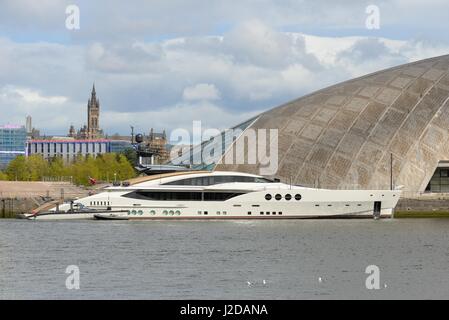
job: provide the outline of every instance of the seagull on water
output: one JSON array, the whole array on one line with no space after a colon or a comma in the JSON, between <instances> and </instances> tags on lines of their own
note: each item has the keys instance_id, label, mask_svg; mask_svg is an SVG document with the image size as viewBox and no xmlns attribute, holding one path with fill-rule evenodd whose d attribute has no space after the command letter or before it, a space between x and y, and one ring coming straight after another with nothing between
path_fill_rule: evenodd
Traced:
<instances>
[{"instance_id":1,"label":"seagull on water","mask_svg":"<svg viewBox=\"0 0 449 320\"><path fill-rule=\"evenodd\" d=\"M266 284L266 280L264 280L261 282L265 285Z\"/></svg>"},{"instance_id":2,"label":"seagull on water","mask_svg":"<svg viewBox=\"0 0 449 320\"><path fill-rule=\"evenodd\" d=\"M323 281L321 277L319 277L318 280L319 283L322 283Z\"/></svg>"},{"instance_id":3,"label":"seagull on water","mask_svg":"<svg viewBox=\"0 0 449 320\"><path fill-rule=\"evenodd\" d=\"M248 288L249 286L250 288L252 284L251 283L251 282L247 281Z\"/></svg>"}]
</instances>

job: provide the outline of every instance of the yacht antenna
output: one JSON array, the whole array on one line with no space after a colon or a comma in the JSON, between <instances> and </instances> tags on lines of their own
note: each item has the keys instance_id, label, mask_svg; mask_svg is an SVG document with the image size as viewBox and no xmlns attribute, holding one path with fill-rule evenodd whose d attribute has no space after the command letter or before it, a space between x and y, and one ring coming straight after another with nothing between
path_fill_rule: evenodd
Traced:
<instances>
[{"instance_id":1,"label":"yacht antenna","mask_svg":"<svg viewBox=\"0 0 449 320\"><path fill-rule=\"evenodd\" d=\"M393 190L393 153L390 153L390 190Z\"/></svg>"}]
</instances>

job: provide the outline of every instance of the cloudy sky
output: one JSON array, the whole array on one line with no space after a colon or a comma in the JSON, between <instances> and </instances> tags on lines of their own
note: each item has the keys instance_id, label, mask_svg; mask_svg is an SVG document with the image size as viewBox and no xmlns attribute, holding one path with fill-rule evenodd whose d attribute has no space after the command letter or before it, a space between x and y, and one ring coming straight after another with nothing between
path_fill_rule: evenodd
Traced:
<instances>
[{"instance_id":1,"label":"cloudy sky","mask_svg":"<svg viewBox=\"0 0 449 320\"><path fill-rule=\"evenodd\" d=\"M148 132L151 127L158 129L192 128L192 120L201 120L204 127L227 128L263 111L323 87L384 68L425 58L449 53L449 2L445 0L338 1L264 0L215 1L189 0L95 0L0 0L0 124L23 123L27 114L33 116L33 125L46 134L66 134L71 123L77 128L86 123L86 104L94 80L102 108L101 127L108 133L129 134L129 125L134 125L138 131ZM66 29L67 5L77 5L80 11L80 30ZM371 14L366 12L368 5L377 5L380 15L380 29L370 29L365 25Z\"/></svg>"}]
</instances>

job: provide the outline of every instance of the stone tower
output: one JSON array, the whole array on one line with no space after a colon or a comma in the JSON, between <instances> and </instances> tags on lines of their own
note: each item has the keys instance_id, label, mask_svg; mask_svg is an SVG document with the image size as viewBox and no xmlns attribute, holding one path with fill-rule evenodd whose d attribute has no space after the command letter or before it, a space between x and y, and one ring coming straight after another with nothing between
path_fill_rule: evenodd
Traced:
<instances>
[{"instance_id":1,"label":"stone tower","mask_svg":"<svg viewBox=\"0 0 449 320\"><path fill-rule=\"evenodd\" d=\"M87 139L95 139L100 138L101 134L99 127L100 104L99 99L96 98L95 84L93 84L92 92L91 93L91 97L88 101L88 116Z\"/></svg>"}]
</instances>

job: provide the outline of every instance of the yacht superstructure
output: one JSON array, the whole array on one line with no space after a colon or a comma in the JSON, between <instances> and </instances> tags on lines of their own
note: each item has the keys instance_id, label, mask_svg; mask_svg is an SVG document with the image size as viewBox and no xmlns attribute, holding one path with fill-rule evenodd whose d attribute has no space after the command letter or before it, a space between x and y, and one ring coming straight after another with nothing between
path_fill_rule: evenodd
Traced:
<instances>
[{"instance_id":1,"label":"yacht superstructure","mask_svg":"<svg viewBox=\"0 0 449 320\"><path fill-rule=\"evenodd\" d=\"M107 211L96 215L98 218L130 219L273 219L339 217L386 217L391 215L400 195L400 190L340 190L318 189L291 185L259 176L245 173L217 171L187 171L149 176L137 178L121 185L106 188L103 192L77 200L75 204L91 209ZM64 204L59 209L64 211ZM108 209L115 213L108 214Z\"/></svg>"}]
</instances>

